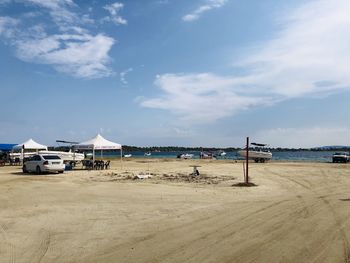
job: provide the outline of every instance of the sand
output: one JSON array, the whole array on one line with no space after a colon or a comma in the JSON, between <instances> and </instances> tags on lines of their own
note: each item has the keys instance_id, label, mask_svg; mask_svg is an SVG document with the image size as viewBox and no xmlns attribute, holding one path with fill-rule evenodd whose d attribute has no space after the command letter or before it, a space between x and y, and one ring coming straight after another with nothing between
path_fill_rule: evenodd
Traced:
<instances>
[{"instance_id":1,"label":"sand","mask_svg":"<svg viewBox=\"0 0 350 263\"><path fill-rule=\"evenodd\" d=\"M251 179L257 187L232 187L243 180L242 164L231 161L187 160L130 160L124 162L122 170L118 161L113 162L110 171L72 171L59 175L23 175L19 167L0 167L0 262L350 262L350 165L325 163L280 163L250 164ZM192 164L199 164L200 177L190 177ZM152 179L132 180L137 174L152 174Z\"/></svg>"}]
</instances>

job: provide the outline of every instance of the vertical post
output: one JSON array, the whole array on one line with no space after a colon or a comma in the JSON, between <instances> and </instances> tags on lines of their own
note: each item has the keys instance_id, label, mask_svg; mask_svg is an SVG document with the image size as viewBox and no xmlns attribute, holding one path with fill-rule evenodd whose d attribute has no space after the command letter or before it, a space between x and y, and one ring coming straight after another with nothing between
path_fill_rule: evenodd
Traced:
<instances>
[{"instance_id":1,"label":"vertical post","mask_svg":"<svg viewBox=\"0 0 350 263\"><path fill-rule=\"evenodd\" d=\"M73 151L73 157L74 167L75 165L75 160L76 156L75 147L71 145L71 147L70 151Z\"/></svg>"},{"instance_id":2,"label":"vertical post","mask_svg":"<svg viewBox=\"0 0 350 263\"><path fill-rule=\"evenodd\" d=\"M147 162L147 174L150 175L150 164L149 160L150 156L146 156Z\"/></svg>"},{"instance_id":3,"label":"vertical post","mask_svg":"<svg viewBox=\"0 0 350 263\"><path fill-rule=\"evenodd\" d=\"M247 185L249 182L248 168L249 164L249 137L247 137L246 140L246 167L245 182Z\"/></svg>"},{"instance_id":4,"label":"vertical post","mask_svg":"<svg viewBox=\"0 0 350 263\"><path fill-rule=\"evenodd\" d=\"M25 146L23 143L21 151L22 162L22 165L24 165L24 152Z\"/></svg>"},{"instance_id":5,"label":"vertical post","mask_svg":"<svg viewBox=\"0 0 350 263\"><path fill-rule=\"evenodd\" d=\"M122 159L123 151L122 153L122 148L121 146L120 152L120 156L121 166L121 170L123 170Z\"/></svg>"},{"instance_id":6,"label":"vertical post","mask_svg":"<svg viewBox=\"0 0 350 263\"><path fill-rule=\"evenodd\" d=\"M95 167L95 162L94 164L95 160L95 147L93 144L93 165L92 163L93 170Z\"/></svg>"}]
</instances>

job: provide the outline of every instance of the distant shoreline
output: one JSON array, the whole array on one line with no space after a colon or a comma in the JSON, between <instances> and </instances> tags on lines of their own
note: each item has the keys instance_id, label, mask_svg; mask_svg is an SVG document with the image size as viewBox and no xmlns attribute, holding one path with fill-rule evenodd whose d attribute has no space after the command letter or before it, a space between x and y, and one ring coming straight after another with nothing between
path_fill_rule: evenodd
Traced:
<instances>
[{"instance_id":1,"label":"distant shoreline","mask_svg":"<svg viewBox=\"0 0 350 263\"><path fill-rule=\"evenodd\" d=\"M126 152L182 152L186 151L191 152L204 151L213 152L222 150L229 152L241 150L243 148L237 147L228 147L224 148L212 147L190 147L168 146L164 146L160 147L156 146L148 147L143 147L123 145L123 151ZM335 148L327 147L303 148L284 148L278 147L274 148L270 147L265 147L273 152L292 152L303 151L318 152L322 152L329 151L327 152L338 151L350 151L350 146L345 146L343 147L333 147ZM49 147L49 150L66 149L70 147ZM110 150L103 150L107 152Z\"/></svg>"}]
</instances>

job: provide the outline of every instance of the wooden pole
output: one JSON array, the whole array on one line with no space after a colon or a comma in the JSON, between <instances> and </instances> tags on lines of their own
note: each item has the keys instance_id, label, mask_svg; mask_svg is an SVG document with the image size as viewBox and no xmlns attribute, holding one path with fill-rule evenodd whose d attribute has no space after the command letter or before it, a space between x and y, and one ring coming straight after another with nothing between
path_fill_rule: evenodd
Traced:
<instances>
[{"instance_id":1,"label":"wooden pole","mask_svg":"<svg viewBox=\"0 0 350 263\"><path fill-rule=\"evenodd\" d=\"M245 179L245 183L248 184L249 182L248 168L249 164L248 166L249 162L249 137L247 137L246 140L246 168Z\"/></svg>"}]
</instances>

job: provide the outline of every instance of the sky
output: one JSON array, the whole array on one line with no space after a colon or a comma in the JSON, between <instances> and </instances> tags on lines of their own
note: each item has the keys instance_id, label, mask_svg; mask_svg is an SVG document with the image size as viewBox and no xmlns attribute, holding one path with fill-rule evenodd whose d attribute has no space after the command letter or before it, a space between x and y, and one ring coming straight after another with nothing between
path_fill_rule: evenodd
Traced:
<instances>
[{"instance_id":1,"label":"sky","mask_svg":"<svg viewBox=\"0 0 350 263\"><path fill-rule=\"evenodd\" d=\"M131 1L77 0L0 0L0 143L20 143L31 138L48 145L56 145L56 140L84 141L100 133L108 139L125 145L152 146L242 147L248 135L252 141L266 143L273 147L312 147L330 145L350 145L350 73L350 0L264 0L135 0Z\"/></svg>"}]
</instances>

